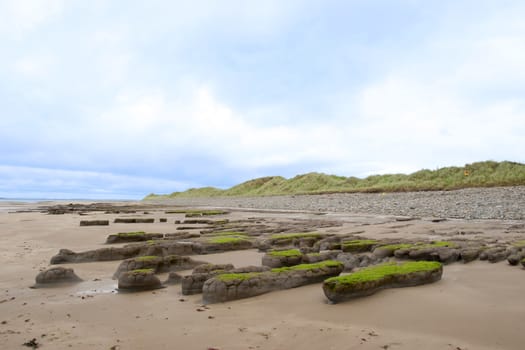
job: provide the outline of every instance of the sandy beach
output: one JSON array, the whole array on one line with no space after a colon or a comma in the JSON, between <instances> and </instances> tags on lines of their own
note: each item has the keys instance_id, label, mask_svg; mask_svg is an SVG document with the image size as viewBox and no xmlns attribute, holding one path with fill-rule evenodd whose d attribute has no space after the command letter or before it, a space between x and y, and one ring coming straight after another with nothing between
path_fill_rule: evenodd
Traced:
<instances>
[{"instance_id":1,"label":"sandy beach","mask_svg":"<svg viewBox=\"0 0 525 350\"><path fill-rule=\"evenodd\" d=\"M50 267L50 258L62 248L80 251L105 247L106 236L113 233L140 230L165 233L176 232L175 220L184 220L183 214L165 214L172 206L147 208L148 213L122 214L94 212L55 215L39 212L12 212L33 208L37 205L10 203L0 214L2 276L0 280L0 342L3 349L25 348L22 344L34 338L43 349L302 349L422 349L465 350L522 349L525 336L523 291L525 287L525 272L522 267L511 266L505 261L492 264L486 261L475 261L467 264L456 262L445 266L442 280L436 283L415 287L383 290L371 296L337 304L329 303L318 284L274 292L251 298L203 306L201 294L182 296L179 284L156 290L134 293L116 293L116 281L111 278L120 262L112 261L67 264L85 281L72 285L34 289L30 288L40 270ZM525 229L521 220L491 219L466 220L455 218L434 222L428 217L410 218L405 221L396 216L345 212L324 212L322 216L307 210L277 211L240 208L225 216L229 219L284 220L296 220L302 223L328 221L339 224L320 228L315 231L336 234L354 233L360 237L377 239L400 238L439 240L452 239L474 240L479 239L508 242L525 238ZM244 250L191 257L211 263L232 263L237 267L261 264L262 253L255 249ZM156 218L154 224L114 224L113 219L121 217L143 217ZM110 226L79 227L79 220L110 219ZM160 223L158 218L167 218L167 223Z\"/></svg>"}]
</instances>

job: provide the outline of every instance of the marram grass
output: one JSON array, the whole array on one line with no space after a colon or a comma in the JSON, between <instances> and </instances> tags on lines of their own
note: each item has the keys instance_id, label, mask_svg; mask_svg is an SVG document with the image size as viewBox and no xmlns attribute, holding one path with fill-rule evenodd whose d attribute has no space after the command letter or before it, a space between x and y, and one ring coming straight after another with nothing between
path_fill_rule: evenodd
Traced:
<instances>
[{"instance_id":1,"label":"marram grass","mask_svg":"<svg viewBox=\"0 0 525 350\"><path fill-rule=\"evenodd\" d=\"M228 196L259 196L305 194L336 193L340 192L355 193L364 192L371 193L421 191L452 190L464 188L480 187L513 186L525 185L525 164L506 161L501 162L485 161L465 165L461 167L453 166L432 170L424 169L407 175L403 174L372 175L365 178L347 177L315 173L302 174L289 179L278 176L266 177L250 180L225 190L211 187L192 189L182 192L175 192L169 195L162 195L150 194L144 198L150 200L177 197L205 197Z\"/></svg>"}]
</instances>

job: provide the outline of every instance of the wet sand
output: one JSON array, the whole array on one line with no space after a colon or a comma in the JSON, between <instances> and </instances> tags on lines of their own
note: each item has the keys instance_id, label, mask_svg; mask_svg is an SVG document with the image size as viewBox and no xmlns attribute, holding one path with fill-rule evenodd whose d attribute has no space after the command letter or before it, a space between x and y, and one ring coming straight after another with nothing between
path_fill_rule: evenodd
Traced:
<instances>
[{"instance_id":1,"label":"wet sand","mask_svg":"<svg viewBox=\"0 0 525 350\"><path fill-rule=\"evenodd\" d=\"M525 271L520 267L511 267L505 262L495 264L479 261L468 264L456 263L446 266L442 280L434 284L410 288L385 290L369 297L334 305L328 303L319 284L271 293L252 298L201 307L201 295L181 296L180 284L155 291L128 294L115 293L116 282L110 278L118 265L118 261L70 264L84 281L76 285L39 289L29 289L40 269L49 267L49 260L61 247L78 251L103 247L107 234L135 230L146 230L150 232L176 232L173 222L178 216L153 211L148 217L168 217L170 223L140 224L114 224L97 227L79 227L79 220L101 218L112 219L123 215L97 213L81 216L73 214L49 215L38 213L0 213L0 257L2 264L0 287L0 341L4 349L24 348L20 345L34 337L46 349L146 349L282 349L286 348L315 349L522 349L525 338L525 303L523 297L525 286ZM356 232L363 237L432 237L442 239L453 236L468 239L484 236L502 240L525 239L525 233L520 230L509 230L517 221L480 220L476 221L450 220L440 223L421 220L399 222L391 217L374 215L330 214L322 216L302 213L235 212L232 217L289 217L340 220L344 225L323 230L327 232L340 233ZM193 257L215 263L232 263L236 266L260 265L261 253L253 250Z\"/></svg>"}]
</instances>

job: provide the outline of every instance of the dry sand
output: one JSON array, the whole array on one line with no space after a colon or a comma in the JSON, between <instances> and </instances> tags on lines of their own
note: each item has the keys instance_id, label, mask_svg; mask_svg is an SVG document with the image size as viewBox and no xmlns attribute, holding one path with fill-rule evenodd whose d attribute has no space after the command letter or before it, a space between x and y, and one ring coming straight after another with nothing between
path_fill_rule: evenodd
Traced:
<instances>
[{"instance_id":1,"label":"dry sand","mask_svg":"<svg viewBox=\"0 0 525 350\"><path fill-rule=\"evenodd\" d=\"M2 264L0 277L0 349L24 349L21 344L35 337L44 349L259 349L442 349L446 350L523 349L525 341L525 271L519 267L511 267L505 262L494 264L480 262L446 265L442 280L434 284L409 288L384 290L370 297L334 305L328 304L320 285L312 285L295 289L271 293L248 299L202 307L200 295L184 296L180 295L180 285L154 291L129 294L115 293L116 282L110 278L119 262L100 262L69 265L85 282L70 286L40 289L30 289L38 270L49 267L49 259L61 248L84 250L102 247L107 234L133 230L146 230L150 232L175 232L173 220L182 216L153 212L148 217L168 217L171 223L139 224L114 224L104 227L79 227L80 219L104 218L111 220L119 215L91 214L83 217L76 214L50 215L39 213L9 213L0 211L0 260ZM428 237L442 239L452 236L470 239L481 236L505 239L525 238L525 232L508 229L517 222L449 220L441 223L419 220L398 223L393 217L357 215L339 213L322 216L302 213L235 212L233 217L288 217L339 220L344 226L324 230L331 232L357 232L364 237ZM261 253L253 250L195 257L214 263L232 263L236 266L260 265Z\"/></svg>"}]
</instances>

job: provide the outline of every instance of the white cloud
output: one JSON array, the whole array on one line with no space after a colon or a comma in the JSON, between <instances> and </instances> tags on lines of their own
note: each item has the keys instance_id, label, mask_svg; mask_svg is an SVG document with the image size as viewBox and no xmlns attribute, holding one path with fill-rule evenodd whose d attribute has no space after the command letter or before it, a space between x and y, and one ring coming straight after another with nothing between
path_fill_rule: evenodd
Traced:
<instances>
[{"instance_id":1,"label":"white cloud","mask_svg":"<svg viewBox=\"0 0 525 350\"><path fill-rule=\"evenodd\" d=\"M63 130L64 134L73 135L72 144L82 144L87 148L78 152L83 154L87 153L117 162L123 158L127 161L131 158L157 160L159 166L186 157L195 158L203 156L213 159L228 168L257 170L267 167L285 167L300 163L320 161L339 160L343 154L345 135L341 133L338 125L323 122L295 125L275 125L263 126L251 123L247 118L230 106L219 100L207 85L191 84L179 95L170 95L160 89L154 89L150 91L129 91L119 94L114 101L114 105L98 115L86 117L79 123L70 125L76 130ZM97 135L97 143L88 142L94 135Z\"/></svg>"},{"instance_id":2,"label":"white cloud","mask_svg":"<svg viewBox=\"0 0 525 350\"><path fill-rule=\"evenodd\" d=\"M54 57L51 55L38 55L34 56L29 56L21 58L14 63L14 71L22 75L23 77L33 79L48 79L51 77L52 71L56 63Z\"/></svg>"},{"instance_id":3,"label":"white cloud","mask_svg":"<svg viewBox=\"0 0 525 350\"><path fill-rule=\"evenodd\" d=\"M179 190L194 186L194 183L184 182L148 177L142 177L90 171L80 171L14 166L0 166L0 197L49 198L78 198L108 198L139 199L153 191L162 192L168 189Z\"/></svg>"},{"instance_id":4,"label":"white cloud","mask_svg":"<svg viewBox=\"0 0 525 350\"><path fill-rule=\"evenodd\" d=\"M65 4L65 0L3 0L0 4L0 35L5 34L12 38L18 39L41 24L54 17L58 16L63 11Z\"/></svg>"}]
</instances>

